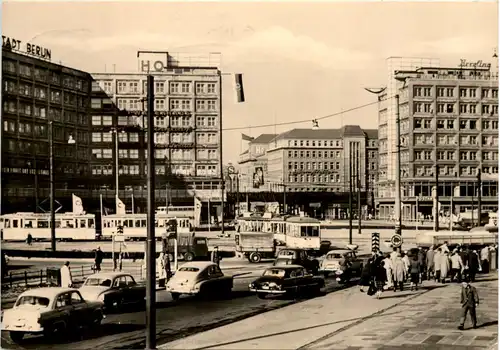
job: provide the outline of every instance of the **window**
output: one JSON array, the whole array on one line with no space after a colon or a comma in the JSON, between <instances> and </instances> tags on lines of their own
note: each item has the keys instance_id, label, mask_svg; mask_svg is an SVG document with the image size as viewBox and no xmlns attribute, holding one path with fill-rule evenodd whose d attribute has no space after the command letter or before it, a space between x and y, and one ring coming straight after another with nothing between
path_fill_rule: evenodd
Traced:
<instances>
[{"instance_id":1,"label":"window","mask_svg":"<svg viewBox=\"0 0 500 350\"><path fill-rule=\"evenodd\" d=\"M447 120L447 128L450 129L454 129L454 122L456 121L452 120Z\"/></svg>"},{"instance_id":2,"label":"window","mask_svg":"<svg viewBox=\"0 0 500 350\"><path fill-rule=\"evenodd\" d=\"M99 99L92 98L91 101L91 108L95 109L99 109L102 108L102 101L103 100Z\"/></svg>"},{"instance_id":3,"label":"window","mask_svg":"<svg viewBox=\"0 0 500 350\"><path fill-rule=\"evenodd\" d=\"M210 100L208 101L207 102L207 109L210 111L215 111L217 109L216 106L216 101L214 100Z\"/></svg>"},{"instance_id":4,"label":"window","mask_svg":"<svg viewBox=\"0 0 500 350\"><path fill-rule=\"evenodd\" d=\"M163 99L155 99L155 109L160 110L164 110L165 108L165 100Z\"/></svg>"},{"instance_id":5,"label":"window","mask_svg":"<svg viewBox=\"0 0 500 350\"><path fill-rule=\"evenodd\" d=\"M449 113L453 113L454 111L454 104L446 104L446 112Z\"/></svg>"},{"instance_id":6,"label":"window","mask_svg":"<svg viewBox=\"0 0 500 350\"><path fill-rule=\"evenodd\" d=\"M155 92L158 93L164 93L164 82L155 82Z\"/></svg>"},{"instance_id":7,"label":"window","mask_svg":"<svg viewBox=\"0 0 500 350\"><path fill-rule=\"evenodd\" d=\"M445 127L445 120L437 120L437 128L440 129L444 129Z\"/></svg>"},{"instance_id":8,"label":"window","mask_svg":"<svg viewBox=\"0 0 500 350\"><path fill-rule=\"evenodd\" d=\"M446 91L446 96L449 97L453 97L454 95L454 88L447 88Z\"/></svg>"},{"instance_id":9,"label":"window","mask_svg":"<svg viewBox=\"0 0 500 350\"><path fill-rule=\"evenodd\" d=\"M441 88L437 88L437 93L438 97L444 97L445 95L445 88L439 87Z\"/></svg>"},{"instance_id":10,"label":"window","mask_svg":"<svg viewBox=\"0 0 500 350\"><path fill-rule=\"evenodd\" d=\"M102 142L102 133L98 132L94 132L93 134L92 132L92 142Z\"/></svg>"},{"instance_id":11,"label":"window","mask_svg":"<svg viewBox=\"0 0 500 350\"><path fill-rule=\"evenodd\" d=\"M172 82L170 84L170 93L173 94L179 93L179 84L180 83Z\"/></svg>"},{"instance_id":12,"label":"window","mask_svg":"<svg viewBox=\"0 0 500 350\"><path fill-rule=\"evenodd\" d=\"M463 88L461 88L460 91L460 97L467 97L467 89Z\"/></svg>"},{"instance_id":13,"label":"window","mask_svg":"<svg viewBox=\"0 0 500 350\"><path fill-rule=\"evenodd\" d=\"M182 83L181 88L181 92L184 93L190 93L191 89L191 84L189 83Z\"/></svg>"},{"instance_id":14,"label":"window","mask_svg":"<svg viewBox=\"0 0 500 350\"><path fill-rule=\"evenodd\" d=\"M488 114L490 113L490 109L489 107L491 106L487 105L482 105L482 113L484 114Z\"/></svg>"},{"instance_id":15,"label":"window","mask_svg":"<svg viewBox=\"0 0 500 350\"><path fill-rule=\"evenodd\" d=\"M215 88L216 90L216 84L214 83L208 83L207 86L207 93L210 94L214 94L216 93Z\"/></svg>"},{"instance_id":16,"label":"window","mask_svg":"<svg viewBox=\"0 0 500 350\"><path fill-rule=\"evenodd\" d=\"M469 105L469 113L471 114L475 114L476 112L476 105Z\"/></svg>"},{"instance_id":17,"label":"window","mask_svg":"<svg viewBox=\"0 0 500 350\"><path fill-rule=\"evenodd\" d=\"M424 129L430 129L432 126L432 121L427 119L425 120L424 121Z\"/></svg>"},{"instance_id":18,"label":"window","mask_svg":"<svg viewBox=\"0 0 500 350\"><path fill-rule=\"evenodd\" d=\"M127 91L127 83L123 81L117 81L117 92L120 93L126 93Z\"/></svg>"},{"instance_id":19,"label":"window","mask_svg":"<svg viewBox=\"0 0 500 350\"><path fill-rule=\"evenodd\" d=\"M472 97L476 97L476 89L474 88L470 88L469 91L469 96Z\"/></svg>"},{"instance_id":20,"label":"window","mask_svg":"<svg viewBox=\"0 0 500 350\"><path fill-rule=\"evenodd\" d=\"M414 95L417 96L422 96L422 88L419 87L415 87L414 90Z\"/></svg>"}]
</instances>

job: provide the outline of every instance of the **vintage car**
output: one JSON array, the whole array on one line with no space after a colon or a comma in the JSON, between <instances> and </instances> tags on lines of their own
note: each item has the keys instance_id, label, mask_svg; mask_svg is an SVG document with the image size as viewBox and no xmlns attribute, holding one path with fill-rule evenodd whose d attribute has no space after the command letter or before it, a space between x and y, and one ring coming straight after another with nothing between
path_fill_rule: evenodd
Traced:
<instances>
[{"instance_id":1,"label":"vintage car","mask_svg":"<svg viewBox=\"0 0 500 350\"><path fill-rule=\"evenodd\" d=\"M310 293L319 293L321 289L325 286L325 282L323 278L311 275L303 266L295 265L286 265L284 266L277 266L266 269L261 276L253 282L248 285L251 292L256 292L259 298L265 298L269 295L283 294L294 295L298 295Z\"/></svg>"},{"instance_id":2,"label":"vintage car","mask_svg":"<svg viewBox=\"0 0 500 350\"><path fill-rule=\"evenodd\" d=\"M337 277L337 280L345 282L354 276L360 276L363 268L363 259L358 258L356 252L357 246L354 250L349 247L344 249L335 249L328 252L323 259L319 271L321 273L327 278L330 273L334 273Z\"/></svg>"},{"instance_id":3,"label":"vintage car","mask_svg":"<svg viewBox=\"0 0 500 350\"><path fill-rule=\"evenodd\" d=\"M78 290L73 288L49 287L31 289L24 292L19 296L13 308L5 310L3 314L2 330L10 332L11 339L16 343L22 340L25 334L42 334L46 336L62 336L66 335L68 331L72 331L82 327L98 327L103 319L102 302L87 301L83 298Z\"/></svg>"},{"instance_id":4,"label":"vintage car","mask_svg":"<svg viewBox=\"0 0 500 350\"><path fill-rule=\"evenodd\" d=\"M85 300L100 301L104 303L104 309L107 311L112 309L117 310L125 305L132 304L143 304L146 296L146 286L142 283L137 283L130 274L118 272L98 273L87 277L84 284L78 289Z\"/></svg>"},{"instance_id":5,"label":"vintage car","mask_svg":"<svg viewBox=\"0 0 500 350\"><path fill-rule=\"evenodd\" d=\"M286 248L278 251L277 256L272 266L297 265L302 266L308 271L314 275L317 275L319 270L319 261L314 257L310 255L307 250L301 249L296 249Z\"/></svg>"},{"instance_id":6,"label":"vintage car","mask_svg":"<svg viewBox=\"0 0 500 350\"><path fill-rule=\"evenodd\" d=\"M225 296L231 293L233 286L233 276L225 276L217 264L210 262L198 261L200 262L191 262L183 264L175 273L166 285L166 291L170 292L173 299L176 300L183 294L189 295L210 296Z\"/></svg>"}]
</instances>

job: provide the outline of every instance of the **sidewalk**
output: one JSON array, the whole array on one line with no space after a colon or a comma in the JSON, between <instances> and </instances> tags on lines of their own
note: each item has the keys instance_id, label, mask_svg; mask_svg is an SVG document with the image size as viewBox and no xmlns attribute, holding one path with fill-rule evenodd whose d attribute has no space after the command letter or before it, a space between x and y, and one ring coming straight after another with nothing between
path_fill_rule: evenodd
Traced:
<instances>
[{"instance_id":1,"label":"sidewalk","mask_svg":"<svg viewBox=\"0 0 500 350\"><path fill-rule=\"evenodd\" d=\"M380 300L360 292L358 286L305 301L259 315L228 325L159 346L159 349L359 349L389 349L420 348L460 349L471 345L478 349L485 348L497 340L497 275L492 274L489 281L475 283L482 302L478 310L478 322L481 327L475 330L457 331L460 310L458 304L460 286L448 284L444 286L428 281L418 292L384 292Z\"/></svg>"}]
</instances>

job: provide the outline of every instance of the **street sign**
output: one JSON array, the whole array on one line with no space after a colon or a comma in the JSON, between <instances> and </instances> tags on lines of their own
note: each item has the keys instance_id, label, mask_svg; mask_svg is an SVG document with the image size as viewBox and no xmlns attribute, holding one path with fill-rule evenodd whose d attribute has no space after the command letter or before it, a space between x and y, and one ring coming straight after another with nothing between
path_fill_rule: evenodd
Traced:
<instances>
[{"instance_id":1,"label":"street sign","mask_svg":"<svg viewBox=\"0 0 500 350\"><path fill-rule=\"evenodd\" d=\"M398 248L396 247L400 247L402 244L402 239L401 235L397 235L397 234L392 236L390 241L392 246Z\"/></svg>"},{"instance_id":2,"label":"street sign","mask_svg":"<svg viewBox=\"0 0 500 350\"><path fill-rule=\"evenodd\" d=\"M372 235L372 251L379 250L380 250L380 234L377 232L373 232Z\"/></svg>"}]
</instances>

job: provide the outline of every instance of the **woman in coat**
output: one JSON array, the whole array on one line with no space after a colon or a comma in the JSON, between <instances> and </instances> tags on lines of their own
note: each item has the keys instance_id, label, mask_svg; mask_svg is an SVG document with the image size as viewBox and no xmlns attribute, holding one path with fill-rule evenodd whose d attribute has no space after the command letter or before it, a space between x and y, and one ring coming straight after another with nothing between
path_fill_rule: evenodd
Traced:
<instances>
[{"instance_id":1,"label":"woman in coat","mask_svg":"<svg viewBox=\"0 0 500 350\"><path fill-rule=\"evenodd\" d=\"M403 286L405 279L407 270L405 264L402 259L400 253L398 253L396 258L393 263L393 269L394 285L394 289L395 293L397 290L398 285L400 289L402 292L403 290Z\"/></svg>"},{"instance_id":2,"label":"woman in coat","mask_svg":"<svg viewBox=\"0 0 500 350\"><path fill-rule=\"evenodd\" d=\"M360 292L364 292L363 286L364 287L369 287L372 276L372 265L374 260L373 256L368 259L366 263L363 267L359 284L360 286Z\"/></svg>"},{"instance_id":3,"label":"woman in coat","mask_svg":"<svg viewBox=\"0 0 500 350\"><path fill-rule=\"evenodd\" d=\"M441 260L442 256L441 252L441 248L438 248L436 252L435 250L434 257L434 271L435 281L438 282L441 280Z\"/></svg>"},{"instance_id":4,"label":"woman in coat","mask_svg":"<svg viewBox=\"0 0 500 350\"><path fill-rule=\"evenodd\" d=\"M386 282L386 270L384 266L385 265L384 258L383 256L376 256L375 261L373 264L374 266L373 271L374 275L374 279L377 291L376 295L377 299L380 298L381 295L384 289L384 286Z\"/></svg>"},{"instance_id":5,"label":"woman in coat","mask_svg":"<svg viewBox=\"0 0 500 350\"><path fill-rule=\"evenodd\" d=\"M427 272L426 270L427 276L428 281L429 279L430 281L433 276L434 272L434 256L435 252L434 250L434 246L431 246L427 252L426 255L426 266Z\"/></svg>"},{"instance_id":6,"label":"woman in coat","mask_svg":"<svg viewBox=\"0 0 500 350\"><path fill-rule=\"evenodd\" d=\"M448 253L449 252L443 251L441 253L440 263L441 267L440 271L441 277L441 281L443 284L445 283L448 276L448 274L450 270L450 259Z\"/></svg>"},{"instance_id":7,"label":"woman in coat","mask_svg":"<svg viewBox=\"0 0 500 350\"><path fill-rule=\"evenodd\" d=\"M420 269L421 267L418 255L414 255L411 260L410 263L410 274L411 286L411 290L415 289L416 291L418 288L418 284L420 280Z\"/></svg>"}]
</instances>

